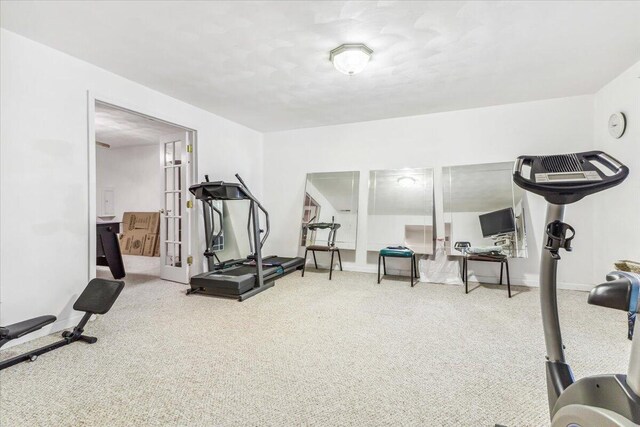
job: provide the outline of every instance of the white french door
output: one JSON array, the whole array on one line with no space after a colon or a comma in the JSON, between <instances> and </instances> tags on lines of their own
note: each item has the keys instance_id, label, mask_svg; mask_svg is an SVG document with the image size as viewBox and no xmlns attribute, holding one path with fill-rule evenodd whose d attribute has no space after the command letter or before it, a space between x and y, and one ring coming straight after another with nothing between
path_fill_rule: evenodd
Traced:
<instances>
[{"instance_id":1,"label":"white french door","mask_svg":"<svg viewBox=\"0 0 640 427\"><path fill-rule=\"evenodd\" d=\"M191 164L190 133L185 131L175 134L167 135L160 138L160 148L162 171L162 187L163 208L160 212L160 253L161 265L160 276L163 279L183 283L189 283L190 221L190 212L187 206Z\"/></svg>"}]
</instances>

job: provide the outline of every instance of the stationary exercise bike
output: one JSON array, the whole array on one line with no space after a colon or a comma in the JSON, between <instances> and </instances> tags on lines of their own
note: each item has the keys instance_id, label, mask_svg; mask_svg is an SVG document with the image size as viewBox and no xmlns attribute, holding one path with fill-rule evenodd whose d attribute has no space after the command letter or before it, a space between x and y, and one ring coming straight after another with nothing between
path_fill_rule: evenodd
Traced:
<instances>
[{"instance_id":1,"label":"stationary exercise bike","mask_svg":"<svg viewBox=\"0 0 640 427\"><path fill-rule=\"evenodd\" d=\"M526 190L544 197L548 201L544 241L546 245L542 250L540 273L540 296L547 357L546 368L547 389L552 427L595 427L620 426L631 427L640 425L640 345L636 339L632 345L628 375L598 375L575 380L572 371L565 358L557 307L556 282L557 268L561 250L571 251L571 243L575 234L573 227L563 222L565 205L579 201L586 196L619 185L629 174L628 168L600 150L582 153L545 156L520 156L514 166L513 179L516 184ZM640 283L640 276L615 271L607 276L609 282L599 285L590 292L588 303L628 311L638 312Z\"/></svg>"}]
</instances>

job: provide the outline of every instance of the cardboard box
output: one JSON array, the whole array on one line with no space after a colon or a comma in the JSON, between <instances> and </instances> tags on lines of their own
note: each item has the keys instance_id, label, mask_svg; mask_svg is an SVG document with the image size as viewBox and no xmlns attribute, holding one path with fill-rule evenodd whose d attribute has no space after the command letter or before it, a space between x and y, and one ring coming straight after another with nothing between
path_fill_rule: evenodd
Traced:
<instances>
[{"instance_id":1,"label":"cardboard box","mask_svg":"<svg viewBox=\"0 0 640 427\"><path fill-rule=\"evenodd\" d=\"M129 232L137 230L143 230L147 233L155 234L159 234L159 222L160 216L159 212L125 212L123 215L123 231L125 235Z\"/></svg>"},{"instance_id":2,"label":"cardboard box","mask_svg":"<svg viewBox=\"0 0 640 427\"><path fill-rule=\"evenodd\" d=\"M145 256L153 257L154 256L156 247L158 243L159 238L159 234L154 234L148 233L150 234L146 234L144 243L143 254Z\"/></svg>"},{"instance_id":3,"label":"cardboard box","mask_svg":"<svg viewBox=\"0 0 640 427\"><path fill-rule=\"evenodd\" d=\"M143 253L145 241L147 233L143 230L133 230L135 231L130 231L124 234L121 243L121 250L123 254L130 255L142 255Z\"/></svg>"},{"instance_id":4,"label":"cardboard box","mask_svg":"<svg viewBox=\"0 0 640 427\"><path fill-rule=\"evenodd\" d=\"M160 213L156 212L125 212L123 216L123 234L121 240L121 253L129 255L160 256L156 255L159 238Z\"/></svg>"},{"instance_id":5,"label":"cardboard box","mask_svg":"<svg viewBox=\"0 0 640 427\"><path fill-rule=\"evenodd\" d=\"M161 245L160 241L160 237L158 234L158 236L154 250L154 252L153 256L156 257L160 257L160 245Z\"/></svg>"}]
</instances>

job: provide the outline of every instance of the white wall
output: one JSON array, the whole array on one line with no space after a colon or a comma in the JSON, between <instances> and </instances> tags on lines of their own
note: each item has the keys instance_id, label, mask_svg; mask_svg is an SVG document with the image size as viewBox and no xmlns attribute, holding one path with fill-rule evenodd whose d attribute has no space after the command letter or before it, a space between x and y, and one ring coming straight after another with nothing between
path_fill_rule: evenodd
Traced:
<instances>
[{"instance_id":1,"label":"white wall","mask_svg":"<svg viewBox=\"0 0 640 427\"><path fill-rule=\"evenodd\" d=\"M133 212L156 212L162 208L161 185L161 173L159 145L141 145L116 148L105 148L97 147L96 154L96 179L97 215L101 215L102 191L107 188L114 189L114 205L115 221L122 221L123 213L128 211Z\"/></svg>"},{"instance_id":2,"label":"white wall","mask_svg":"<svg viewBox=\"0 0 640 427\"><path fill-rule=\"evenodd\" d=\"M606 273L612 270L614 260L627 259L640 261L640 81L640 62L638 62L596 93L594 122L595 148L607 152L629 167L630 173L626 181L614 188L592 196L595 209L595 221L592 229L595 246L593 262L595 281L604 281ZM627 119L627 128L624 135L619 140L610 136L607 127L609 116L616 112L623 112Z\"/></svg>"},{"instance_id":3,"label":"white wall","mask_svg":"<svg viewBox=\"0 0 640 427\"><path fill-rule=\"evenodd\" d=\"M89 278L89 231L87 89L93 92L97 98L197 130L197 166L200 179L206 172L214 179L234 180L233 173L239 172L257 196L262 197L262 134L155 91L48 47L2 29L0 35L1 146L0 221L1 236L0 249L0 323L5 324L44 314L56 314L60 321L40 332L44 334L76 323L79 314L72 311L72 305ZM201 249L192 255L199 261ZM197 208L195 221L201 223Z\"/></svg>"},{"instance_id":4,"label":"white wall","mask_svg":"<svg viewBox=\"0 0 640 427\"><path fill-rule=\"evenodd\" d=\"M510 161L523 154L545 154L589 150L593 145L593 95L580 96L467 110L265 134L265 204L272 212L272 236L267 244L267 252L293 256L297 250L298 227L301 205L303 201L306 172L360 171L362 177L368 177L369 170L428 167ZM567 220L582 231L576 239L576 250L568 256L559 277L562 286L578 286L593 283L590 263L592 236L590 232L593 214L589 199L577 203L567 214ZM544 200L534 195L530 201L531 217L528 224L529 258L510 261L513 283L537 284L539 256L545 211ZM367 217L368 181L361 178L358 226L358 247L355 263L344 264L350 269L371 271L373 266L367 264ZM497 280L497 273L487 266L486 281ZM441 208L441 195L436 192L436 208ZM434 176L436 188L440 184L437 172ZM286 182L288 187L283 191L281 184Z\"/></svg>"}]
</instances>

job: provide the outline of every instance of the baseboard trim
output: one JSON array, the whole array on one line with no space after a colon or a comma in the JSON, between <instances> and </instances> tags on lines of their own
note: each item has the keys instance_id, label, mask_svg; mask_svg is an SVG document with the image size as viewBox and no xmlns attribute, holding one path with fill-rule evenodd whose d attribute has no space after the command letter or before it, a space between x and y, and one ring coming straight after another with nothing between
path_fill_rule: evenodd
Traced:
<instances>
[{"instance_id":1,"label":"baseboard trim","mask_svg":"<svg viewBox=\"0 0 640 427\"><path fill-rule=\"evenodd\" d=\"M352 263L343 263L344 270L353 272L377 274L377 265L363 265ZM568 282L559 282L557 288L564 290L572 290L588 292L596 286L593 284L588 284ZM539 287L539 283L537 279L517 277L511 276L511 284L515 286L522 286L535 288ZM470 274L469 281L477 283L478 282L499 285L499 277L493 276L486 276ZM387 272L392 275L396 275L409 276L409 269L405 270L391 269L387 268Z\"/></svg>"},{"instance_id":2,"label":"baseboard trim","mask_svg":"<svg viewBox=\"0 0 640 427\"><path fill-rule=\"evenodd\" d=\"M33 340L39 338L73 327L83 318L83 314L77 314L65 319L58 320L51 324L46 326L39 330L14 340L12 340L2 347L2 350L16 346Z\"/></svg>"}]
</instances>

